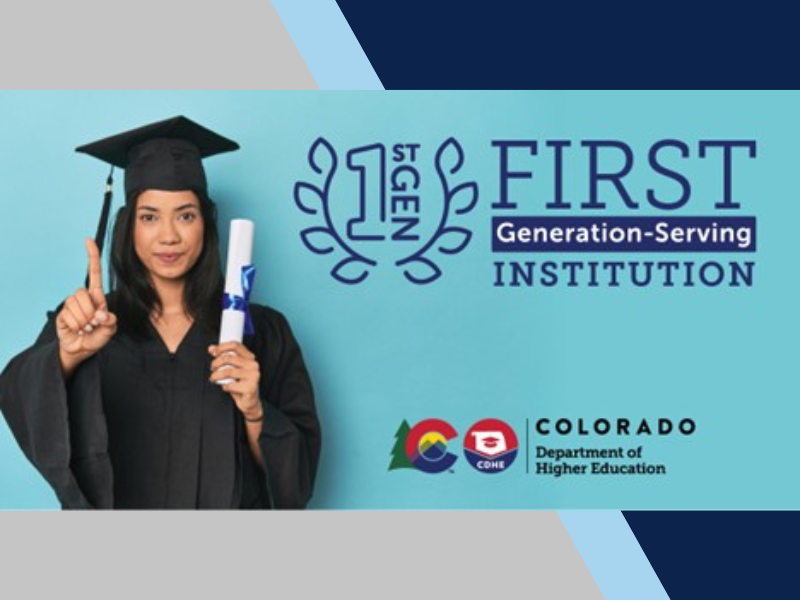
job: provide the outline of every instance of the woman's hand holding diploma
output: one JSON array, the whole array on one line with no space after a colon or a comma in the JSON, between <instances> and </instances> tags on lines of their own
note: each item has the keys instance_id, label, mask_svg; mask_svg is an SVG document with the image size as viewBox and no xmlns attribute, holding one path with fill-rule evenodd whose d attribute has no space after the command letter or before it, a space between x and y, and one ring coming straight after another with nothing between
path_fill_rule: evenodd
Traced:
<instances>
[{"instance_id":1,"label":"woman's hand holding diploma","mask_svg":"<svg viewBox=\"0 0 800 600\"><path fill-rule=\"evenodd\" d=\"M212 373L209 380L215 383L220 380L232 380L221 388L230 394L239 409L250 422L258 422L263 416L263 409L259 397L260 367L255 355L239 342L233 341L211 346L208 351L214 358L211 364Z\"/></svg>"},{"instance_id":2,"label":"woman's hand holding diploma","mask_svg":"<svg viewBox=\"0 0 800 600\"><path fill-rule=\"evenodd\" d=\"M86 245L89 261L89 289L80 288L64 302L63 308L56 318L56 328L60 346L59 351L60 364L65 378L70 376L79 365L106 345L117 331L117 317L109 311L103 287L100 254L96 244L91 238L87 238Z\"/></svg>"}]
</instances>

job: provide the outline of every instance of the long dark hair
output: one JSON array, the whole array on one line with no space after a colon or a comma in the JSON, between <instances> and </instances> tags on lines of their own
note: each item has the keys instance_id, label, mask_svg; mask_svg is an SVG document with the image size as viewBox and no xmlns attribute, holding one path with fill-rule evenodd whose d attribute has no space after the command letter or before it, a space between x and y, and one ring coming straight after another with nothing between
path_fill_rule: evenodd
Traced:
<instances>
[{"instance_id":1,"label":"long dark hair","mask_svg":"<svg viewBox=\"0 0 800 600\"><path fill-rule=\"evenodd\" d=\"M117 212L112 234L110 262L112 297L110 309L118 315L120 328L137 337L145 337L150 313L154 310L160 312L162 308L158 295L150 282L147 270L136 254L133 236L136 219L136 194ZM196 193L204 226L203 249L197 261L187 274L183 302L187 314L214 332L218 334L223 286L220 258L216 208L212 200L202 193Z\"/></svg>"}]
</instances>

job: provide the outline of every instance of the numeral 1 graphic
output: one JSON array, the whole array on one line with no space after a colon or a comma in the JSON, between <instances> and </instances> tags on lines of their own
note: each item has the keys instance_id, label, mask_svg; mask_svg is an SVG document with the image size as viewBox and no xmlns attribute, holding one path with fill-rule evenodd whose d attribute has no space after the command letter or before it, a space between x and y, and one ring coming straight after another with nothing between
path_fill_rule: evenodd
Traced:
<instances>
[{"instance_id":1,"label":"numeral 1 graphic","mask_svg":"<svg viewBox=\"0 0 800 600\"><path fill-rule=\"evenodd\" d=\"M358 215L347 222L348 238L356 240L382 240L386 238L385 232L386 214L386 188L385 184L386 172L386 154L385 147L381 144L374 144L353 149L347 153L347 165L348 169L357 173L359 182L359 202Z\"/></svg>"}]
</instances>

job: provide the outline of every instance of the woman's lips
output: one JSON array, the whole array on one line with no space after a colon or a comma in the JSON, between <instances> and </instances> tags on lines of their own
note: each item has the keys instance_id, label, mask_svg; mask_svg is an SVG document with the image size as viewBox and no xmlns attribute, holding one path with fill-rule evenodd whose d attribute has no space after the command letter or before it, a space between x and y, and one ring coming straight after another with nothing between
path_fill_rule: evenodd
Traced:
<instances>
[{"instance_id":1,"label":"woman's lips","mask_svg":"<svg viewBox=\"0 0 800 600\"><path fill-rule=\"evenodd\" d=\"M172 264L178 261L183 255L182 253L165 253L163 254L155 254L155 257L161 262L165 264Z\"/></svg>"}]
</instances>

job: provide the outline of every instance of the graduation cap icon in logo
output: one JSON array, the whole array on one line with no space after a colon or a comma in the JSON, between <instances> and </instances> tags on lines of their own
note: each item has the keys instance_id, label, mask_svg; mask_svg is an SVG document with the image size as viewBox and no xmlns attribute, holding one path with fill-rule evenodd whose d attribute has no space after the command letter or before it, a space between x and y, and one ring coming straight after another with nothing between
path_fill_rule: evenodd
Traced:
<instances>
[{"instance_id":1,"label":"graduation cap icon in logo","mask_svg":"<svg viewBox=\"0 0 800 600\"><path fill-rule=\"evenodd\" d=\"M200 195L207 196L207 182L201 159L239 149L237 143L206 128L183 116L179 116L150 124L78 147L75 151L87 154L112 165L107 181L103 205L95 239L101 253L107 228L113 190L113 171L115 167L124 169L126 203L130 205L142 191L149 189L168 191L178 191L191 190Z\"/></svg>"}]
</instances>

